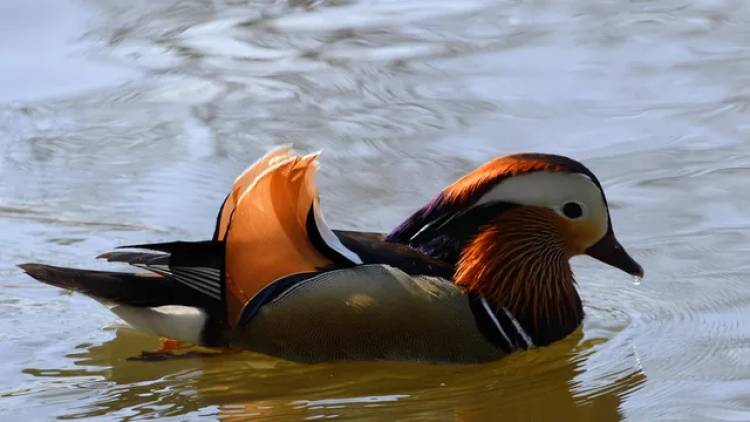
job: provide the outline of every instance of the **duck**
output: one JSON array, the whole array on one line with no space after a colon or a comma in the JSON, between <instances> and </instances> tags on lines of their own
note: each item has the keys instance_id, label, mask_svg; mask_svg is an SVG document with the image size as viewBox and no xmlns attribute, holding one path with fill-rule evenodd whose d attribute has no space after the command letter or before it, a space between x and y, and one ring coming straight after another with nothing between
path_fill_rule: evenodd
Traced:
<instances>
[{"instance_id":1,"label":"duck","mask_svg":"<svg viewBox=\"0 0 750 422\"><path fill-rule=\"evenodd\" d=\"M315 177L319 164L319 153L300 155L287 146L269 151L237 177L219 209L212 239L122 246L97 258L136 267L134 272L86 270L31 263L19 265L30 277L47 284L86 295L102 303L133 328L181 342L231 350L247 350L297 362L388 360L465 363L494 361L514 352L547 346L572 334L581 324L585 313L569 259L584 254L636 277L643 277L643 269L615 238L606 196L597 177L581 163L565 156L540 153L520 153L495 157L449 185L388 233L331 230L322 213Z\"/></svg>"}]
</instances>

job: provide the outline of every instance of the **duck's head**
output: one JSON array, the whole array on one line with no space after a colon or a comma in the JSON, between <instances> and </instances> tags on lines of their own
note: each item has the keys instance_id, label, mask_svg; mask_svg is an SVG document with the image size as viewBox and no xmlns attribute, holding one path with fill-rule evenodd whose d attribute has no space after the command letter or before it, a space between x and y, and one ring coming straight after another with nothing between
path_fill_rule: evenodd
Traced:
<instances>
[{"instance_id":1,"label":"duck's head","mask_svg":"<svg viewBox=\"0 0 750 422\"><path fill-rule=\"evenodd\" d=\"M388 240L409 244L425 253L452 263L456 266L455 282L471 290L477 291L512 309L527 306L546 308L559 297L575 294L574 282L568 261L573 256L586 254L634 276L643 277L643 269L626 251L615 238L606 198L600 183L592 172L575 160L557 155L525 153L499 157L474 170L443 190L432 202L414 214L388 236Z\"/></svg>"}]
</instances>

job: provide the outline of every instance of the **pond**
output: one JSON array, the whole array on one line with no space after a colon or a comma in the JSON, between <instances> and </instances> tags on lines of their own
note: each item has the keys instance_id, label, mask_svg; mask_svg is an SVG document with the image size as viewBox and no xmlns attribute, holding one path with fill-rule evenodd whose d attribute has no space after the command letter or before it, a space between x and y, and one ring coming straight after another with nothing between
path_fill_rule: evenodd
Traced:
<instances>
[{"instance_id":1,"label":"pond","mask_svg":"<svg viewBox=\"0 0 750 422\"><path fill-rule=\"evenodd\" d=\"M365 420L750 420L750 323L750 119L750 3L730 0L589 1L431 0L331 0L37 1L6 0L0 4L0 297L0 420L70 419L262 419L287 420L335 418ZM216 210L236 176L265 151L290 142L301 152L323 151L318 179L326 219L336 228L386 232L446 185L490 158L512 152L536 150L578 158L600 177L607 193L618 238L647 271L640 286L622 273L585 257L572 260L587 315L582 328L561 342L482 365L434 365L414 363L342 363L302 365L247 352L159 361L132 360L144 350L157 350L160 339L131 330L94 300L34 282L14 265L30 261L73 267L114 268L93 258L120 244L203 239L212 235Z\"/></svg>"}]
</instances>

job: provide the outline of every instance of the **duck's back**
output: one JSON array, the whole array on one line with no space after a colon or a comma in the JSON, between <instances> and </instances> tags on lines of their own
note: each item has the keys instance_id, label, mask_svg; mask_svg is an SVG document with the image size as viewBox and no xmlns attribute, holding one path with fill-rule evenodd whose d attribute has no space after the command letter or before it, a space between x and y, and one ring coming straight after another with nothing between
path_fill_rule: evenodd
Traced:
<instances>
[{"instance_id":1,"label":"duck's back","mask_svg":"<svg viewBox=\"0 0 750 422\"><path fill-rule=\"evenodd\" d=\"M369 360L386 359L452 362L478 362L496 359L503 355L503 351L490 343L480 329L468 298L457 286L441 278L409 275L398 269L384 265L365 265L332 271L317 275L294 285L264 305L235 332L235 344L256 351L297 361Z\"/></svg>"}]
</instances>

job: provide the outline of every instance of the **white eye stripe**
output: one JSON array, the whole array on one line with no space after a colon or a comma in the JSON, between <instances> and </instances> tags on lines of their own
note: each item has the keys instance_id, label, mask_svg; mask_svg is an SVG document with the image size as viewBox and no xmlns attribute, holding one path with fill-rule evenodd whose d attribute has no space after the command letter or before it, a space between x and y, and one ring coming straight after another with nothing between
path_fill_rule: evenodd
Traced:
<instances>
[{"instance_id":1,"label":"white eye stripe","mask_svg":"<svg viewBox=\"0 0 750 422\"><path fill-rule=\"evenodd\" d=\"M576 198L584 195L588 197L601 199L601 192L591 178L584 174L578 173L560 173L541 171L511 177L502 181L481 197L475 206L497 201L505 201L528 205L546 206L552 208L560 204L564 204L565 200Z\"/></svg>"},{"instance_id":2,"label":"white eye stripe","mask_svg":"<svg viewBox=\"0 0 750 422\"><path fill-rule=\"evenodd\" d=\"M600 238L605 234L609 223L607 209L601 189L589 176L579 173L567 173L539 171L508 178L499 183L477 201L474 206L484 205L493 202L507 202L529 206L543 207L553 210L560 215L570 220L589 220L598 225ZM582 216L574 219L567 218L561 208L568 202L575 202L582 206Z\"/></svg>"}]
</instances>

